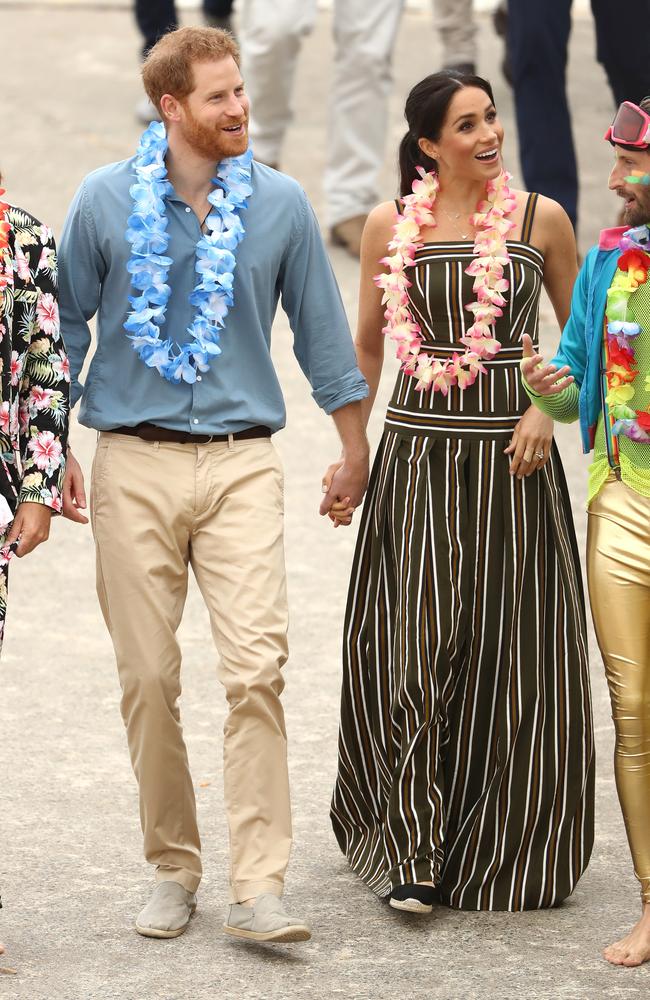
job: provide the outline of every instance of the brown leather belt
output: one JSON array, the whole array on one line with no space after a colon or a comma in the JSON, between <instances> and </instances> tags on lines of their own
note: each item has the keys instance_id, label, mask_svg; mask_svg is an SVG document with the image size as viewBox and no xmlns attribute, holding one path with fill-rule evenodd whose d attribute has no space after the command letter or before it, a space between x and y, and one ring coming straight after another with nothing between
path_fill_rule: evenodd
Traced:
<instances>
[{"instance_id":1,"label":"brown leather belt","mask_svg":"<svg viewBox=\"0 0 650 1000\"><path fill-rule=\"evenodd\" d=\"M230 437L236 440L241 440L271 437L271 431L267 426L258 425L230 434L204 435L164 428L145 422L134 426L122 426L110 429L110 433L114 433L140 437L144 441L189 444L204 444L228 441Z\"/></svg>"}]
</instances>

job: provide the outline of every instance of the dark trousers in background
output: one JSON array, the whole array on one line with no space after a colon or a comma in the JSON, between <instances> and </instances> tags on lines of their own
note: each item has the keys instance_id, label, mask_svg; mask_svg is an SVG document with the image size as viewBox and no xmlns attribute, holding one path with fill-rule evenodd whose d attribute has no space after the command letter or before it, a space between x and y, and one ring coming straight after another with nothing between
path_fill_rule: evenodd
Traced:
<instances>
[{"instance_id":1,"label":"dark trousers in background","mask_svg":"<svg viewBox=\"0 0 650 1000\"><path fill-rule=\"evenodd\" d=\"M562 204L575 226L577 219L578 181L570 115L566 92L566 69L571 20L571 0L508 0L508 45L511 62L522 171L527 189L547 195ZM638 102L650 92L650 0L636 0L633 22L616 0L591 0L597 35L597 59L604 66L616 105L625 100ZM603 133L609 123L603 121Z\"/></svg>"},{"instance_id":2,"label":"dark trousers in background","mask_svg":"<svg viewBox=\"0 0 650 1000\"><path fill-rule=\"evenodd\" d=\"M135 0L135 15L138 26L143 36L143 56L147 54L150 49L165 33L178 27L175 0ZM203 0L203 10L206 17L225 18L231 16L234 0Z\"/></svg>"}]
</instances>

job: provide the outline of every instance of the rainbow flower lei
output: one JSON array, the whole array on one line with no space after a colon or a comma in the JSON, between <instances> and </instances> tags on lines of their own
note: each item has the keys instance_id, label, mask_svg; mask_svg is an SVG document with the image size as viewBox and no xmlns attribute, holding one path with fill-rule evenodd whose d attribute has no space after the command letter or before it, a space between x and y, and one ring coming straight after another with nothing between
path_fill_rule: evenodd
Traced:
<instances>
[{"instance_id":1,"label":"rainbow flower lei","mask_svg":"<svg viewBox=\"0 0 650 1000\"><path fill-rule=\"evenodd\" d=\"M635 394L633 383L638 375L632 342L641 332L641 327L636 321L628 301L639 286L647 281L650 268L650 256L643 247L650 245L650 232L645 225L625 232L619 244L622 253L617 263L617 269L607 294L606 317L606 369L607 389L606 400L613 423L612 435L616 437L622 434L637 442L650 443L650 410L635 410L629 405ZM650 374L646 378L646 386L650 391Z\"/></svg>"},{"instance_id":2,"label":"rainbow flower lei","mask_svg":"<svg viewBox=\"0 0 650 1000\"><path fill-rule=\"evenodd\" d=\"M402 371L418 379L415 391L439 391L446 396L450 387L457 384L462 390L473 384L480 372L486 372L481 360L494 357L502 346L494 336L495 319L503 315L504 294L510 286L503 273L509 262L506 239L516 225L507 217L516 208L516 201L508 187L511 175L504 171L487 183L486 200L480 202L471 221L476 230L473 254L476 258L466 269L466 273L474 277L473 289L477 300L464 307L474 315L474 322L461 339L466 348L463 354L454 353L451 359L440 361L422 349L421 329L410 309L408 291L411 283L406 276L406 268L415 265L415 252L422 246L421 227L436 225L433 208L439 185L438 176L418 167L419 178L414 180L411 193L403 198L404 210L398 216L388 248L392 253L380 261L390 269L375 276L374 281L384 292L381 303L386 305L384 333L396 343Z\"/></svg>"},{"instance_id":3,"label":"rainbow flower lei","mask_svg":"<svg viewBox=\"0 0 650 1000\"><path fill-rule=\"evenodd\" d=\"M197 310L188 331L190 339L182 344L174 344L171 339L162 340L160 333L171 291L167 281L172 258L164 255L169 243L164 198L173 190L167 178L165 159L168 144L164 124L153 121L141 137L134 166L137 182L129 189L134 202L134 210L128 220L126 238L133 250L127 265L133 287L139 294L128 297L132 309L124 325L134 348L147 366L155 369L170 382L196 382L197 371L206 371L213 358L220 354L219 331L234 300L232 291L236 261L234 251L246 233L239 216L252 192L250 184L252 153L250 149L242 156L221 160L208 201L213 207L205 222L208 231L197 243L195 270L200 277L188 300Z\"/></svg>"}]
</instances>

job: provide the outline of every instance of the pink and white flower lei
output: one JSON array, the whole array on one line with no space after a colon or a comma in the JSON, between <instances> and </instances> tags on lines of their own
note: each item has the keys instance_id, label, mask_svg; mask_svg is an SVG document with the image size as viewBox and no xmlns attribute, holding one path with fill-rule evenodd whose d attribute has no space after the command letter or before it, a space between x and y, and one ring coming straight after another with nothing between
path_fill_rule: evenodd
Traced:
<instances>
[{"instance_id":1,"label":"pink and white flower lei","mask_svg":"<svg viewBox=\"0 0 650 1000\"><path fill-rule=\"evenodd\" d=\"M464 307L474 315L474 322L460 342L467 348L463 354L454 353L451 359L440 361L422 349L422 332L410 309L408 289L412 284L406 276L406 268L415 264L415 253L422 245L421 228L436 226L433 208L439 185L438 176L418 167L420 178L414 180L411 193L403 198L403 212L398 216L388 248L393 253L381 260L390 270L374 276L374 281L384 292L382 303L387 307L384 314L387 324L382 331L395 342L402 371L418 379L415 391L439 391L446 395L450 387L457 384L462 390L474 383L479 372L486 372L481 360L494 357L502 346L494 336L495 320L502 315L509 283L503 276L509 261L506 239L516 224L508 218L516 206L516 200L507 186L512 175L504 171L487 183L486 200L480 202L470 221L476 230L473 254L476 258L464 272L474 277L473 289L477 300Z\"/></svg>"}]
</instances>

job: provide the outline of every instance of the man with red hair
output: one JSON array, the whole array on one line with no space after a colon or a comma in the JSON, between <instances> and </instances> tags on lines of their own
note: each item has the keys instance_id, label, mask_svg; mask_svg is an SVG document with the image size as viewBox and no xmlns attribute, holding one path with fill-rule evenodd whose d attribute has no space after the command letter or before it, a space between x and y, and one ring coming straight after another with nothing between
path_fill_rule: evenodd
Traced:
<instances>
[{"instance_id":1,"label":"man with red hair","mask_svg":"<svg viewBox=\"0 0 650 1000\"><path fill-rule=\"evenodd\" d=\"M279 298L291 322L296 356L320 407L333 417L343 443L344 459L321 506L327 514L337 498L359 504L368 478L368 448L358 403L368 392L358 367L343 306L311 207L296 181L254 161L248 146L248 101L239 69L237 48L230 34L211 28L185 28L166 34L151 51L143 67L144 87L163 118L144 131L136 156L86 176L68 214L61 245L61 313L71 361L73 403L80 401L80 421L100 432L92 479L92 517L96 548L98 597L115 649L129 749L139 788L145 855L157 872L153 895L136 920L137 931L150 938L182 935L195 908L202 871L194 792L179 715L181 652L175 635L183 614L190 564L208 608L229 708L224 734L224 783L231 844L230 905L225 932L254 940L295 941L310 937L308 925L285 912L281 899L292 839L285 724L281 702L288 622L283 540L283 472L271 435L285 424L285 406L270 352L271 328ZM96 347L85 385L78 380L91 342L88 320L98 313Z\"/></svg>"}]
</instances>

